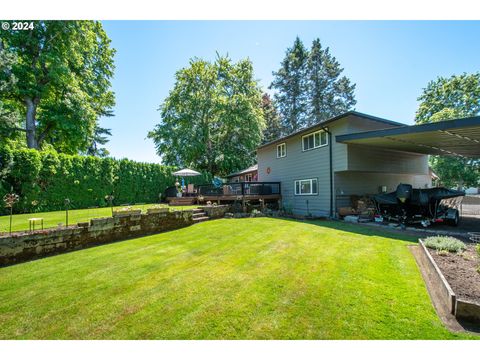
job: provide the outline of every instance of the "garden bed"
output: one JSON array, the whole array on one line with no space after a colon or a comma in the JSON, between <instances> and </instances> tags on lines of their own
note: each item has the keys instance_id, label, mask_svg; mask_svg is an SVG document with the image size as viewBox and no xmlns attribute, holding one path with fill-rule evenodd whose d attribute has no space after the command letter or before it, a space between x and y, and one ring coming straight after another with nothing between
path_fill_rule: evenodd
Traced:
<instances>
[{"instance_id":1,"label":"garden bed","mask_svg":"<svg viewBox=\"0 0 480 360\"><path fill-rule=\"evenodd\" d=\"M433 249L427 249L435 261L458 298L479 303L480 305L480 274L477 270L480 265L480 261L475 249L474 245L469 244L463 252L459 253L443 252L439 252Z\"/></svg>"}]
</instances>

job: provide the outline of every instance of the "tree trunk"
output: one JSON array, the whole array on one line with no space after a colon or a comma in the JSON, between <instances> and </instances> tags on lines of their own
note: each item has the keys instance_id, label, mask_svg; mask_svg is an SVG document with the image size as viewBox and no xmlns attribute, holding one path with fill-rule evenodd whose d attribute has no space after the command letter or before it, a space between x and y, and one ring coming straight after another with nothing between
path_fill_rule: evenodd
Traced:
<instances>
[{"instance_id":1,"label":"tree trunk","mask_svg":"<svg viewBox=\"0 0 480 360\"><path fill-rule=\"evenodd\" d=\"M36 136L36 118L37 102L29 98L25 98L26 110L26 136L27 144L28 148L38 149L38 146Z\"/></svg>"}]
</instances>

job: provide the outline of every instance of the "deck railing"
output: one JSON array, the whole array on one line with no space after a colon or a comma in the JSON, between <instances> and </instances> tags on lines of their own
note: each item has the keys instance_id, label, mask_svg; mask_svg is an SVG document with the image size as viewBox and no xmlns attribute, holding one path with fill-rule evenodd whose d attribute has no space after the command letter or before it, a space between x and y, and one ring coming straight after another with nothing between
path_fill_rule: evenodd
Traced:
<instances>
[{"instance_id":1,"label":"deck railing","mask_svg":"<svg viewBox=\"0 0 480 360\"><path fill-rule=\"evenodd\" d=\"M199 195L208 196L243 196L254 195L258 196L273 195L281 195L281 187L280 182L237 182L235 183L227 183L223 184L219 187L214 187L216 186L210 184L206 185L200 185L197 187Z\"/></svg>"}]
</instances>

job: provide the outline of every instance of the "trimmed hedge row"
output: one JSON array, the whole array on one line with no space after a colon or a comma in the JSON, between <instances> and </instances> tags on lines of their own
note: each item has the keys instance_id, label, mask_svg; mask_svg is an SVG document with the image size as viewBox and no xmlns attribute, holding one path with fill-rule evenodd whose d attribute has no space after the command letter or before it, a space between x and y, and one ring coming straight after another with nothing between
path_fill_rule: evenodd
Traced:
<instances>
[{"instance_id":1,"label":"trimmed hedge row","mask_svg":"<svg viewBox=\"0 0 480 360\"><path fill-rule=\"evenodd\" d=\"M104 197L113 192L115 205L139 203L151 203L158 202L165 189L174 184L175 178L172 174L173 168L157 164L137 162L125 159L120 160L87 156L59 154L53 151L40 151L29 149L10 149L3 146L0 150L0 198L1 206L0 213L7 213L1 198L12 190L21 197L14 208L14 212L19 213L60 210L65 208L64 201L67 197L71 202L70 208L84 208L109 205ZM205 176L189 178L192 183L206 183L210 180Z\"/></svg>"}]
</instances>

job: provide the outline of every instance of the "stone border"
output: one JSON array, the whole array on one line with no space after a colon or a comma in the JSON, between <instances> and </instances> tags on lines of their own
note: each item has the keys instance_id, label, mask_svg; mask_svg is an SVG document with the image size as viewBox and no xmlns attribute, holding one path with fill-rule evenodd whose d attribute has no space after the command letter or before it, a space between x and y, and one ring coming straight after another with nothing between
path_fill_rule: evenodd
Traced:
<instances>
[{"instance_id":1,"label":"stone border","mask_svg":"<svg viewBox=\"0 0 480 360\"><path fill-rule=\"evenodd\" d=\"M179 229L193 224L193 210L183 210L142 214L137 212L133 212L129 214L116 214L112 217L97 218L66 228L53 228L32 232L23 232L0 238L0 267L76 250L118 241L144 236L156 234L167 231Z\"/></svg>"},{"instance_id":2,"label":"stone border","mask_svg":"<svg viewBox=\"0 0 480 360\"><path fill-rule=\"evenodd\" d=\"M480 322L480 304L466 300L458 299L454 292L450 286L436 263L421 239L419 239L420 255L419 259L424 268L425 273L437 292L437 296L444 307L459 320L464 320L472 322Z\"/></svg>"}]
</instances>

